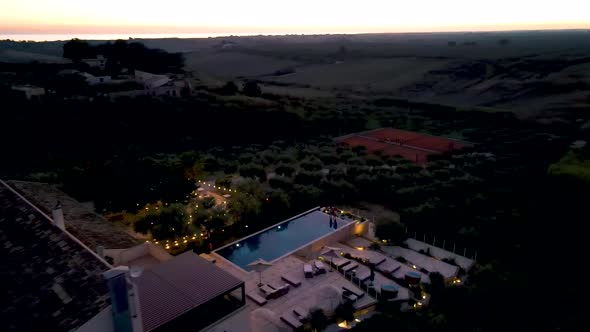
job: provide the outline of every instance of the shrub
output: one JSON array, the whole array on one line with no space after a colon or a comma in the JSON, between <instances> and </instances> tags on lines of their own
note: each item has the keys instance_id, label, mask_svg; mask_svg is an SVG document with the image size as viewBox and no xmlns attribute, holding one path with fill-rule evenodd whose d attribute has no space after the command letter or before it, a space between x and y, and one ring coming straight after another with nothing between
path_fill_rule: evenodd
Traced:
<instances>
[{"instance_id":1,"label":"shrub","mask_svg":"<svg viewBox=\"0 0 590 332\"><path fill-rule=\"evenodd\" d=\"M381 248L379 244L375 242L374 242L370 244L369 248L372 250L378 251Z\"/></svg>"},{"instance_id":2,"label":"shrub","mask_svg":"<svg viewBox=\"0 0 590 332\"><path fill-rule=\"evenodd\" d=\"M258 84L254 81L249 81L245 83L244 84L242 90L243 93L248 96L253 97L259 97L262 93L262 92Z\"/></svg>"},{"instance_id":3,"label":"shrub","mask_svg":"<svg viewBox=\"0 0 590 332\"><path fill-rule=\"evenodd\" d=\"M310 311L310 318L309 323L314 330L320 331L324 330L329 324L329 320L322 309L314 309Z\"/></svg>"},{"instance_id":4,"label":"shrub","mask_svg":"<svg viewBox=\"0 0 590 332\"><path fill-rule=\"evenodd\" d=\"M352 302L345 302L340 304L336 307L334 312L334 316L338 322L345 321L351 322L354 318L354 314L356 310Z\"/></svg>"},{"instance_id":5,"label":"shrub","mask_svg":"<svg viewBox=\"0 0 590 332\"><path fill-rule=\"evenodd\" d=\"M400 223L396 221L390 220L378 220L376 227L376 231L375 234L378 239L391 241L393 243L398 244L403 242L406 238L405 230L404 226Z\"/></svg>"},{"instance_id":6,"label":"shrub","mask_svg":"<svg viewBox=\"0 0 590 332\"><path fill-rule=\"evenodd\" d=\"M290 177L295 172L295 168L289 165L279 165L275 170L276 173L281 175Z\"/></svg>"},{"instance_id":7,"label":"shrub","mask_svg":"<svg viewBox=\"0 0 590 332\"><path fill-rule=\"evenodd\" d=\"M269 183L272 188L277 189L289 190L292 189L293 185L287 178L278 176L269 179Z\"/></svg>"},{"instance_id":8,"label":"shrub","mask_svg":"<svg viewBox=\"0 0 590 332\"><path fill-rule=\"evenodd\" d=\"M227 176L224 177L215 179L215 185L218 187L222 187L227 188L231 186L232 181L231 177Z\"/></svg>"},{"instance_id":9,"label":"shrub","mask_svg":"<svg viewBox=\"0 0 590 332\"><path fill-rule=\"evenodd\" d=\"M215 206L215 199L212 197L207 197L202 200L201 201L201 205L206 209L213 208L211 207Z\"/></svg>"}]
</instances>

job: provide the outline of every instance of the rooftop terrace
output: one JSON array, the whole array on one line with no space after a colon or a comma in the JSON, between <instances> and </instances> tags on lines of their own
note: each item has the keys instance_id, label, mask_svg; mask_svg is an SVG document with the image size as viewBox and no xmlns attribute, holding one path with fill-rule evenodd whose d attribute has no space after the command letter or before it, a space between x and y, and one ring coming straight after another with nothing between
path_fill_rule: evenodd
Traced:
<instances>
[{"instance_id":1,"label":"rooftop terrace","mask_svg":"<svg viewBox=\"0 0 590 332\"><path fill-rule=\"evenodd\" d=\"M94 251L100 245L108 249L120 249L132 247L141 243L126 232L126 230L118 224L108 221L103 217L95 213L93 209L85 206L52 185L44 183L17 181L9 181L10 185L12 186L39 208L49 215L58 201L61 203L64 214L66 229L70 232L77 238Z\"/></svg>"},{"instance_id":2,"label":"rooftop terrace","mask_svg":"<svg viewBox=\"0 0 590 332\"><path fill-rule=\"evenodd\" d=\"M101 273L110 268L72 237L53 224L51 220L38 211L0 182L0 256L4 259L0 269L0 281L4 287L3 296L0 297L0 320L3 331L73 331L110 305L109 294Z\"/></svg>"}]
</instances>

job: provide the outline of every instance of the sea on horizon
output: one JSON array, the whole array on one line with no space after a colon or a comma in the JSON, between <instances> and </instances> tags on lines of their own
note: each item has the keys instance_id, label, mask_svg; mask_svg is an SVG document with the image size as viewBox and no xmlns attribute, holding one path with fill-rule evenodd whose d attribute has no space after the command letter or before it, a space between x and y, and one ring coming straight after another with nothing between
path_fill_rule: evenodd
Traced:
<instances>
[{"instance_id":1,"label":"sea on horizon","mask_svg":"<svg viewBox=\"0 0 590 332\"><path fill-rule=\"evenodd\" d=\"M6 34L0 33L0 40L27 41L43 42L48 41L66 41L75 38L83 40L114 40L121 39L126 40L130 38L137 39L152 39L175 38L212 38L217 37L240 36L267 35L283 35L286 33L183 33L131 34L117 33L119 34L36 34Z\"/></svg>"}]
</instances>

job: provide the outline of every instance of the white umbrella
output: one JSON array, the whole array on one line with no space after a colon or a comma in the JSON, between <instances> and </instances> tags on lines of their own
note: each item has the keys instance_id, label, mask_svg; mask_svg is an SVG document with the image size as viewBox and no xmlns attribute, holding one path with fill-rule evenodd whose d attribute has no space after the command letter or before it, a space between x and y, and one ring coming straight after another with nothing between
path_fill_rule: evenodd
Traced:
<instances>
[{"instance_id":1,"label":"white umbrella","mask_svg":"<svg viewBox=\"0 0 590 332\"><path fill-rule=\"evenodd\" d=\"M339 257L339 254L338 254L342 249L340 248L327 246L323 246L324 250L321 254L321 256L328 257L330 258L330 265L331 271L333 270L332 263L332 259L335 258Z\"/></svg>"},{"instance_id":2,"label":"white umbrella","mask_svg":"<svg viewBox=\"0 0 590 332\"><path fill-rule=\"evenodd\" d=\"M262 276L262 271L266 270L268 267L272 266L272 263L270 263L260 258L255 261L251 263L248 264L247 267L254 271L259 272L259 286L262 285L262 281L261 274Z\"/></svg>"}]
</instances>

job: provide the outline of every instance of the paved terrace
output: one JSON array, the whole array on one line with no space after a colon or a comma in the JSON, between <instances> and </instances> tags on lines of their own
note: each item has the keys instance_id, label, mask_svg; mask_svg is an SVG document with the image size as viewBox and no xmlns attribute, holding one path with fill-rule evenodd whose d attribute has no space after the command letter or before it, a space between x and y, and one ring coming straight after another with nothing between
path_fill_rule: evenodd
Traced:
<instances>
[{"instance_id":1,"label":"paved terrace","mask_svg":"<svg viewBox=\"0 0 590 332\"><path fill-rule=\"evenodd\" d=\"M454 259L457 264L466 271L470 270L473 265L474 265L475 261L471 259L465 257L443 249L438 247L436 247L414 239L407 239L406 242L409 248L416 251L429 249L432 256L436 258L441 260L447 258Z\"/></svg>"},{"instance_id":2,"label":"paved terrace","mask_svg":"<svg viewBox=\"0 0 590 332\"><path fill-rule=\"evenodd\" d=\"M271 310L279 317L285 314L291 314L293 307L298 306L307 310L315 306L319 301L317 297L318 290L323 286L330 285L340 288L344 286L348 288L357 288L337 271L329 272L329 265L326 263L327 273L306 279L303 274L303 264L307 262L294 255L290 255L279 260L262 273L262 283L270 283L285 284L280 275L287 274L299 279L302 284L298 287L291 287L289 293L279 298L270 300L262 308ZM208 330L212 332L232 331L247 332L252 331L250 324L250 313L254 310L262 307L247 298L246 307L224 321ZM246 282L246 293L258 292L259 273L255 272L246 272L226 260L214 252L211 256L216 259L216 265ZM356 302L356 307L367 307L377 302L366 294ZM292 330L282 322L282 327L287 331Z\"/></svg>"}]
</instances>

